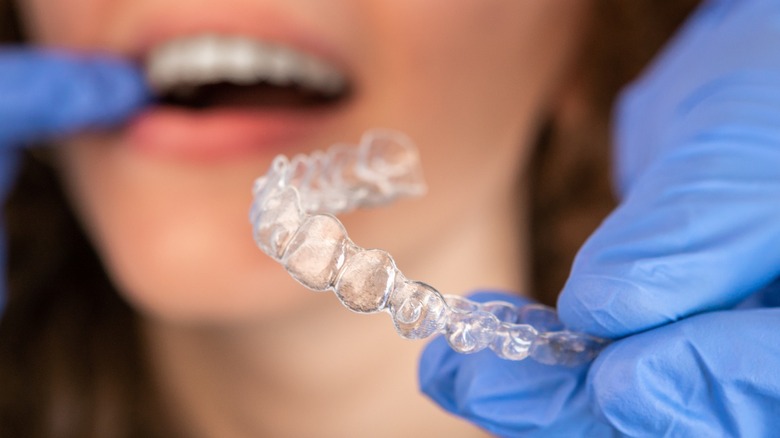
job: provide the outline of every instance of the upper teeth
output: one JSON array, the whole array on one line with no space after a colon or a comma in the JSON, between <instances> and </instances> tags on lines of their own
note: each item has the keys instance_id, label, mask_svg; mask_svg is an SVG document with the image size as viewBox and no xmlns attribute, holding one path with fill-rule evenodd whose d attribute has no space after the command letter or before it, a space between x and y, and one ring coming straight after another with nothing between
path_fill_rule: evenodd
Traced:
<instances>
[{"instance_id":1,"label":"upper teeth","mask_svg":"<svg viewBox=\"0 0 780 438\"><path fill-rule=\"evenodd\" d=\"M241 37L205 35L177 39L165 43L153 49L146 62L147 75L151 86L160 92L165 92L180 86L196 86L220 82L229 82L242 85L265 82L275 85L287 85L294 83L306 88L328 95L337 94L345 89L346 77L333 66L313 56L290 48Z\"/></svg>"}]
</instances>

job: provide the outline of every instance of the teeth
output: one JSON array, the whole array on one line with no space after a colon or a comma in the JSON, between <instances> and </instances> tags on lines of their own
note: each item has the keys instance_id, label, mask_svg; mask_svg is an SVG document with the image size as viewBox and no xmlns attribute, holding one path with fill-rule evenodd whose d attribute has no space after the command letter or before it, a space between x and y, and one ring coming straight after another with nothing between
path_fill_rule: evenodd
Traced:
<instances>
[{"instance_id":1,"label":"teeth","mask_svg":"<svg viewBox=\"0 0 780 438\"><path fill-rule=\"evenodd\" d=\"M149 81L153 88L162 93L176 89L183 89L220 82L227 82L239 85L247 85L264 82L281 86L294 84L327 95L334 95L343 91L346 85L346 78L337 68L311 55L286 47L266 43L246 38L210 35L204 35L173 40L156 47L150 54L146 61L146 70Z\"/></svg>"}]
</instances>

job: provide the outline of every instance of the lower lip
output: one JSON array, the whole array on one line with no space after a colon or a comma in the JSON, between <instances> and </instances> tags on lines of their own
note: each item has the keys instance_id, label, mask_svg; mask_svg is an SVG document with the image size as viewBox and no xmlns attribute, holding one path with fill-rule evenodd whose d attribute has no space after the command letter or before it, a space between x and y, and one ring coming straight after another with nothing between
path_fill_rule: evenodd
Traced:
<instances>
[{"instance_id":1,"label":"lower lip","mask_svg":"<svg viewBox=\"0 0 780 438\"><path fill-rule=\"evenodd\" d=\"M193 161L219 161L239 158L258 153L276 154L295 145L334 117L335 108L295 110L262 110L222 109L195 111L166 107L153 107L140 115L129 125L130 146L140 152L173 159Z\"/></svg>"}]
</instances>

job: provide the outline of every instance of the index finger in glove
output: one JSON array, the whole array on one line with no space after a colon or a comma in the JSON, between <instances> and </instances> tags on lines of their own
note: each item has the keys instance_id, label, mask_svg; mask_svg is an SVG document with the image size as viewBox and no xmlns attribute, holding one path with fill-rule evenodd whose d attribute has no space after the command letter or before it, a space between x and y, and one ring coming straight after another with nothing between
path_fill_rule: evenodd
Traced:
<instances>
[{"instance_id":1,"label":"index finger in glove","mask_svg":"<svg viewBox=\"0 0 780 438\"><path fill-rule=\"evenodd\" d=\"M689 122L681 123L680 116L705 103L705 98L721 89L735 88L741 84L757 81L775 85L780 71L780 54L777 50L780 39L780 3L775 0L710 0L704 2L641 77L624 91L618 103L616 130L616 179L618 191L625 196L643 173L667 150L677 147L681 136L695 134L700 127ZM750 90L745 90L746 94L736 98L750 100L755 93L762 94L761 84ZM701 120L710 126L718 119L705 119Z\"/></svg>"},{"instance_id":2,"label":"index finger in glove","mask_svg":"<svg viewBox=\"0 0 780 438\"><path fill-rule=\"evenodd\" d=\"M702 14L704 30L695 26L666 53L673 59L652 71L642 94L630 103L622 131L644 132L640 122L642 108L637 102L646 104L647 124L661 117L666 124L640 139L626 135L620 138L622 149L632 148L647 153L623 177L625 197L619 208L609 217L582 248L558 303L559 317L569 327L606 337L621 337L677 320L693 314L732 306L780 275L780 130L780 51L759 49L769 42L780 45L780 3L752 0L741 2L712 2L716 5L732 5L731 18ZM682 55L697 56L687 46L709 50L712 43L723 43L729 52L740 52L730 70L722 59L712 65L716 74L694 88L684 89L684 96L651 98L650 90L661 93L657 88L662 78L675 87L673 72L681 75L680 81L693 87L681 70L685 64ZM693 75L706 75L695 70L702 67L688 59Z\"/></svg>"},{"instance_id":3,"label":"index finger in glove","mask_svg":"<svg viewBox=\"0 0 780 438\"><path fill-rule=\"evenodd\" d=\"M80 129L109 126L119 123L134 112L147 100L149 93L145 82L139 71L127 61L104 56L67 54L57 52L3 47L0 51L0 132L0 146L6 146L74 132Z\"/></svg>"}]
</instances>

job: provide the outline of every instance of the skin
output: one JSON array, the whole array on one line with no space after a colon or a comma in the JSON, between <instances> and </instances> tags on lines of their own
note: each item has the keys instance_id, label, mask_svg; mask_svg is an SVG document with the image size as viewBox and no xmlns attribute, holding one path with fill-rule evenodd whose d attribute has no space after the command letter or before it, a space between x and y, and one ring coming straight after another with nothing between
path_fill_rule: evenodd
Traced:
<instances>
[{"instance_id":1,"label":"skin","mask_svg":"<svg viewBox=\"0 0 780 438\"><path fill-rule=\"evenodd\" d=\"M259 151L236 160L200 162L167 159L138 151L131 143L140 140L123 128L115 132L85 135L70 140L61 153L63 181L119 292L141 313L153 368L173 415L196 436L477 436L482 432L447 415L417 393L416 360L423 343L398 339L387 315L359 316L344 310L333 296L306 291L254 246L247 218L251 182L266 170L276 150ZM523 172L541 116L556 104L585 21L587 3L579 0L529 1L334 1L82 0L59 2L28 0L21 4L30 33L39 44L130 56L146 24L156 18L214 10L239 11L242 16L284 15L330 42L341 54L358 89L353 101L338 115L283 150L287 153L312 151L339 141L355 141L365 129L377 126L395 128L407 133L420 147L430 193L422 200L403 201L395 206L345 215L342 220L356 244L389 250L406 276L427 281L446 293L463 293L483 287L522 291L527 283L525 201Z\"/></svg>"}]
</instances>

